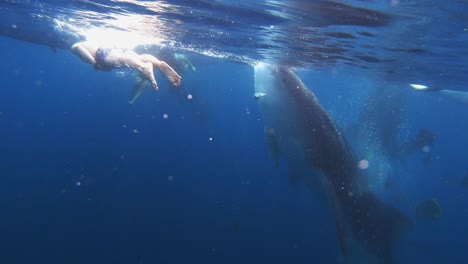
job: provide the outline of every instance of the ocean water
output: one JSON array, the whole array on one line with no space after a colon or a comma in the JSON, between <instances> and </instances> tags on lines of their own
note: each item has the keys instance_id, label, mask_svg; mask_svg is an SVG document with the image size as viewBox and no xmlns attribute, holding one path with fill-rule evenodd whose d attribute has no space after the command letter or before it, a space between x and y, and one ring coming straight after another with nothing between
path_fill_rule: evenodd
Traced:
<instances>
[{"instance_id":1,"label":"ocean water","mask_svg":"<svg viewBox=\"0 0 468 264\"><path fill-rule=\"evenodd\" d=\"M413 228L394 241L393 263L465 263L468 243L468 169L466 161L468 144L468 105L451 100L439 92L429 93L414 91L408 84L413 83L461 92L466 92L468 23L465 1L241 1L18 1L0 0L0 85L0 263L119 263L347 263L340 251L333 211L327 200L313 195L303 184L290 184L288 165L283 159L277 168L270 157L264 134L263 116L254 97L254 64L260 61L291 67L318 99L348 140L359 160L368 160L373 190L381 199L397 208L412 220ZM155 71L160 90L156 93L147 88L133 105L127 102L136 76L135 71L120 68L110 72L96 71L68 50L73 43L85 39L127 45L141 44L137 50L151 53L162 47L187 56L197 71L181 71L182 86L174 89L159 71ZM407 154L385 152L411 141L424 128L437 136L435 142L422 144ZM437 199L443 214L437 219L416 217L415 208L427 199Z\"/></svg>"}]
</instances>

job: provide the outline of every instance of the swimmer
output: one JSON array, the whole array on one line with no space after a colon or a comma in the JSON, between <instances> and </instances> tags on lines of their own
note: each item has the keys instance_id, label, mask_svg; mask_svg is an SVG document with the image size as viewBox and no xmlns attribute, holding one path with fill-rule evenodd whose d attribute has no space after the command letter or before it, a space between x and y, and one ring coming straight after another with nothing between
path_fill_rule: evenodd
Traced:
<instances>
[{"instance_id":1,"label":"swimmer","mask_svg":"<svg viewBox=\"0 0 468 264\"><path fill-rule=\"evenodd\" d=\"M181 68L185 71L190 70L193 72L197 71L196 70L196 68L186 56L182 54L178 53L174 53L174 57L175 59L178 64L181 64Z\"/></svg>"},{"instance_id":2,"label":"swimmer","mask_svg":"<svg viewBox=\"0 0 468 264\"><path fill-rule=\"evenodd\" d=\"M166 62L158 60L157 58L149 54L144 54L140 55L133 51L128 49L111 48L103 47L88 41L80 42L73 45L72 48L73 53L80 57L84 62L92 64L96 70L109 71L113 69L126 67L134 69L140 72L151 84L155 92L158 91L158 85L155 78L153 70L155 67L162 71L168 79L171 84L176 87L180 86L181 78L177 72L170 66Z\"/></svg>"},{"instance_id":3,"label":"swimmer","mask_svg":"<svg viewBox=\"0 0 468 264\"><path fill-rule=\"evenodd\" d=\"M417 91L424 92L434 92L439 94L457 103L464 105L468 105L468 91L462 91L445 89L434 87L429 87L424 85L418 84L409 84L411 88L412 88Z\"/></svg>"}]
</instances>

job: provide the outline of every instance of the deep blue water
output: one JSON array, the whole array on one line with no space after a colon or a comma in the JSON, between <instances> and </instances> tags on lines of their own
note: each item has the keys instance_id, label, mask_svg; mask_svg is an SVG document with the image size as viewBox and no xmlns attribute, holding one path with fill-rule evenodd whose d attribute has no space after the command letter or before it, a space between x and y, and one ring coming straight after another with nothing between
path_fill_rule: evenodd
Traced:
<instances>
[{"instance_id":1,"label":"deep blue water","mask_svg":"<svg viewBox=\"0 0 468 264\"><path fill-rule=\"evenodd\" d=\"M82 62L60 44L54 52L51 39L64 37L63 32L50 31L52 35L27 41L17 40L33 31L36 24L29 22L20 31L0 37L1 62L0 131L0 263L342 263L332 213L327 203L317 198L304 187L288 185L288 169L283 161L278 169L270 159L263 132L262 117L255 100L252 60L269 60L297 66L297 74L314 93L344 132L355 123L364 124L360 114L370 98L385 87L394 87L405 99L394 107L403 113L397 137L400 142L412 137L423 127L437 134L437 142L430 148L431 161L424 163L425 152L420 151L391 162L395 173L393 187L386 190L385 198L414 220L415 227L396 244L395 263L465 263L467 255L468 186L462 187L462 179L467 176L468 108L437 95L412 91L407 84L413 82L464 90L467 52L460 43L466 38L466 16L449 19L460 3L455 2L440 12L415 13L418 3L401 2L402 13L388 11L389 4L348 2L362 8L382 12L382 18L405 22L409 14L429 20L447 33L424 29L424 35L413 41L425 51L388 53L390 48L401 49L402 43L379 33L395 30L395 25L359 25L349 17L342 20L354 22L343 26L339 17L303 18L302 25L293 24L287 8L292 1L266 1L271 10L263 12L263 4L198 1L173 1L179 7L187 6L200 13L189 18L174 11L162 19L180 19L191 29L196 28L195 18L201 17L199 33L166 35L197 66L197 72L183 72L183 86L175 91L160 73L156 72L160 88L157 94L148 89L134 105L127 104L127 99L134 80L134 72L129 70L101 72ZM375 35L373 43L386 43L370 50L368 55L383 56L380 62L346 63L347 59L328 60L323 65L304 42L294 46L282 40L301 26L315 33L314 38L327 35L326 43L343 40L311 29L312 22L325 31L336 26L343 32L354 34L365 29ZM90 10L106 14L112 6L123 13L156 15L146 9L135 9L135 3L102 2L102 10L86 1L55 2L51 1L1 1L1 12L13 15L0 18L2 28L8 28L29 17L36 19L37 6L46 6L44 14L64 14L69 4L73 10ZM244 45L228 41L239 36L248 36L269 25L281 25L281 38ZM415 219L414 208L420 201L436 198L443 208L443 216L433 221ZM355 46L343 58L356 58L359 50L367 53L365 40L359 39L341 45ZM218 30L229 33L229 38L202 36L208 21ZM51 19L39 20L43 23L36 28L53 28ZM350 144L359 149L359 139L349 136ZM299 62L295 63L283 52L289 50ZM448 36L443 44L430 42L443 36ZM238 27L232 28L223 23L232 19ZM398 59L386 63L387 55ZM320 40L312 45L325 45ZM412 35L408 28L403 35Z\"/></svg>"}]
</instances>

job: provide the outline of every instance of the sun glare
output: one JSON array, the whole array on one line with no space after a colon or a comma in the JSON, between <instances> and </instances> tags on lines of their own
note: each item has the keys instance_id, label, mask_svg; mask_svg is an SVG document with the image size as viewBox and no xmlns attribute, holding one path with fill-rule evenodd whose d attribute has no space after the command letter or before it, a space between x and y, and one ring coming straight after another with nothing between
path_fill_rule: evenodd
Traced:
<instances>
[{"instance_id":1,"label":"sun glare","mask_svg":"<svg viewBox=\"0 0 468 264\"><path fill-rule=\"evenodd\" d=\"M56 29L65 32L72 32L80 36L86 40L98 43L103 46L131 49L140 45L161 45L166 38L164 36L164 26L157 16L153 15L146 15L123 13L114 13L103 16L91 11L75 11L75 15L82 19L60 17L55 19Z\"/></svg>"},{"instance_id":2,"label":"sun glare","mask_svg":"<svg viewBox=\"0 0 468 264\"><path fill-rule=\"evenodd\" d=\"M155 38L142 36L137 33L131 32L127 32L119 30L107 28L93 28L81 33L85 36L86 40L98 43L103 46L109 46L113 47L130 49L135 47L139 45L155 45L161 42L160 40Z\"/></svg>"}]
</instances>

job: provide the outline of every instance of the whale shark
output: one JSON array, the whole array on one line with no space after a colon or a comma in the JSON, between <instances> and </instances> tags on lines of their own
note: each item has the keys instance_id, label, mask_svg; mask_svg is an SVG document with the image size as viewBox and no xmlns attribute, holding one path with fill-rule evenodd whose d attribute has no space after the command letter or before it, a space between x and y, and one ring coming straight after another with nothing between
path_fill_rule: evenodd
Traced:
<instances>
[{"instance_id":1,"label":"whale shark","mask_svg":"<svg viewBox=\"0 0 468 264\"><path fill-rule=\"evenodd\" d=\"M270 146L270 151L278 151L282 153L274 156L284 158L287 164L290 177L294 178L294 182L304 183L311 191L325 197L332 209L341 253L345 261L349 263L357 258L379 263L393 263L393 247L398 238L406 231L412 227L412 221L398 209L390 206L373 193L366 180L371 175L366 175L366 171L358 167L359 162L344 135L338 128L312 91L306 86L292 70L286 67L261 63L254 65L255 90L256 97L262 117L264 125L269 137L275 136L274 141L270 138L268 142L275 142L276 146Z\"/></svg>"}]
</instances>

